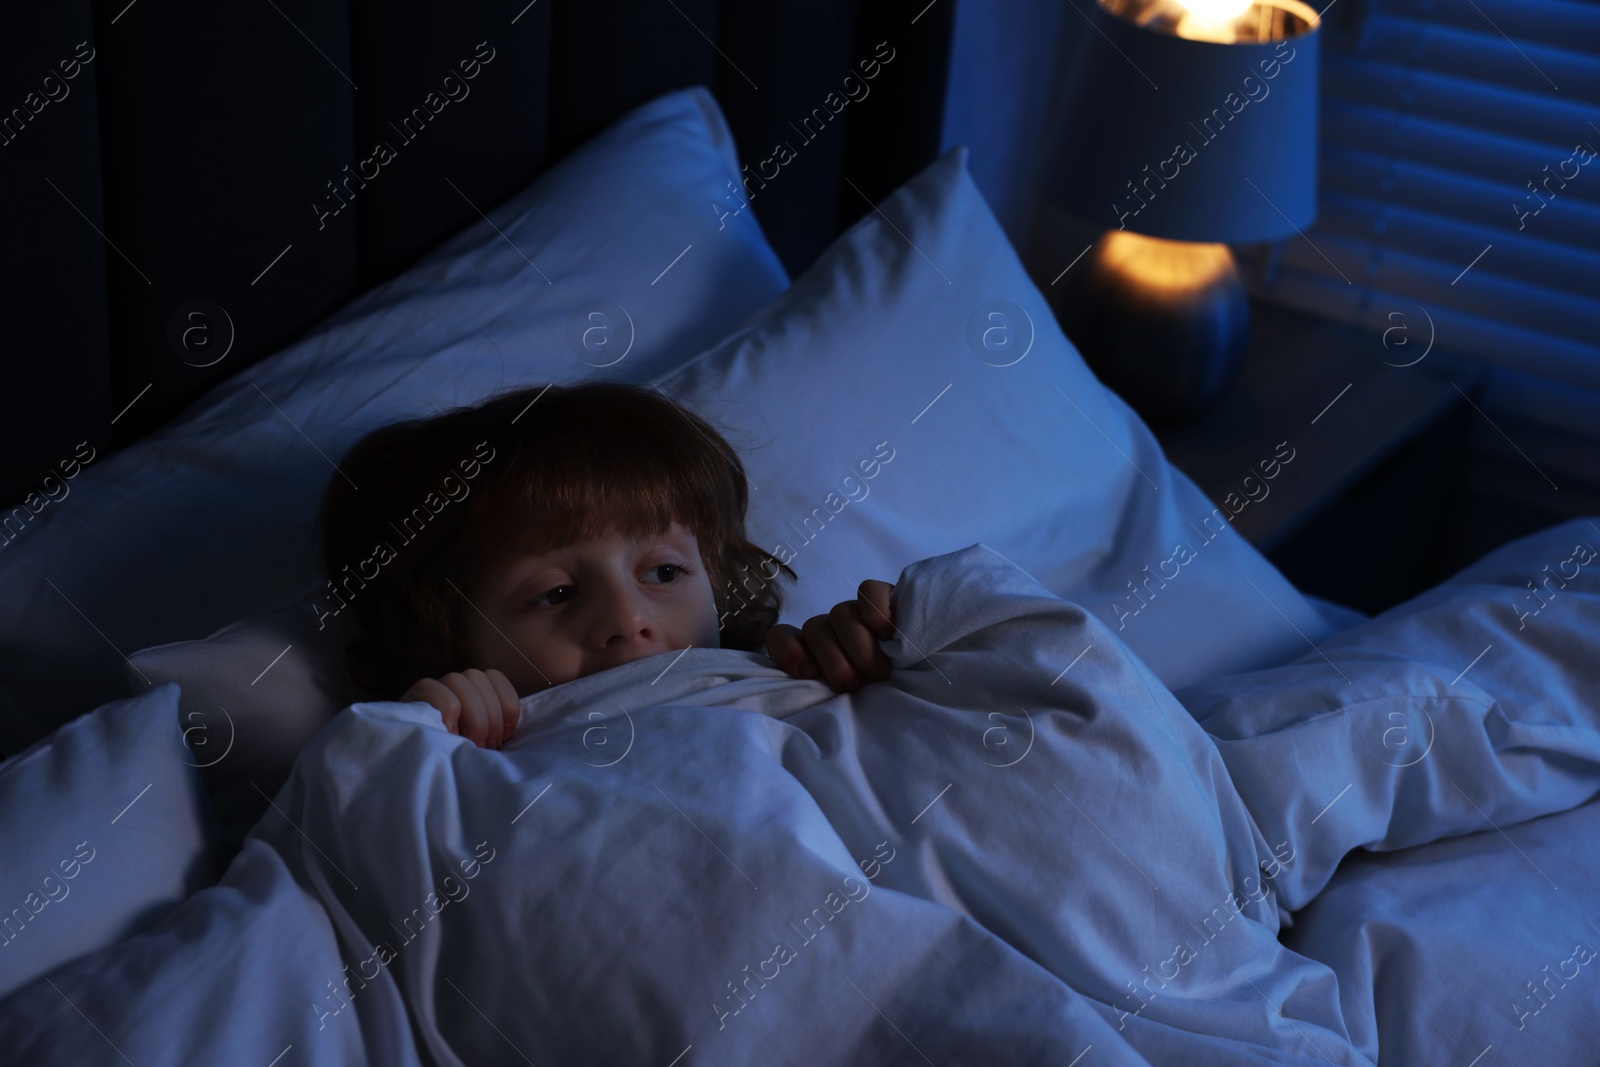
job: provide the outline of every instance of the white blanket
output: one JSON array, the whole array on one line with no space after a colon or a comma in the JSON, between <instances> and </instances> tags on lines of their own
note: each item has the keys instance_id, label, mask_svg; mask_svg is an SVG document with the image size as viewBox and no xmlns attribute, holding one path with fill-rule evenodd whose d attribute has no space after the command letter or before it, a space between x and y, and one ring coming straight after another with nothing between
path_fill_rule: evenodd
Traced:
<instances>
[{"instance_id":1,"label":"white blanket","mask_svg":"<svg viewBox=\"0 0 1600 1067\"><path fill-rule=\"evenodd\" d=\"M1252 816L1210 737L1109 628L981 544L906 567L895 590L894 676L849 696L782 674L759 654L701 648L644 659L526 697L520 736L500 753L448 734L426 704L371 703L346 708L313 742L221 884L196 895L153 930L63 968L0 1006L0 1043L14 1063L110 1062L108 1043L134 1063L303 1063L830 1063L1068 1063L1101 1064L1368 1064L1347 1033L1334 971L1281 945L1275 879L1319 885L1328 872L1299 873L1302 827ZM1259 773L1235 745L1234 774Z\"/></svg>"}]
</instances>

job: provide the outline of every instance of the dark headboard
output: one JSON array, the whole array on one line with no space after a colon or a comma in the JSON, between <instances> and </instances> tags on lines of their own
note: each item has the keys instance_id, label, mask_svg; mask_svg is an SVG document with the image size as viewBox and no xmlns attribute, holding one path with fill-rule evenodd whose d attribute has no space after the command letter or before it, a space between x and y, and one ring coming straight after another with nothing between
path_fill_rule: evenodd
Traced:
<instances>
[{"instance_id":1,"label":"dark headboard","mask_svg":"<svg viewBox=\"0 0 1600 1067\"><path fill-rule=\"evenodd\" d=\"M803 271L834 236L938 154L954 4L852 0L504 0L456 5L378 0L63 0L22 10L0 40L0 191L7 206L2 311L9 351L0 369L0 502L16 501L82 440L108 452L159 427L211 386L286 345L340 305L407 266L627 111L671 89L706 84L722 105L745 163L764 159L883 40L895 48L894 76L874 82L871 104L845 109L752 205L791 276ZM395 145L395 156L340 206L333 192L381 139ZM212 365L174 336L192 325L228 355Z\"/></svg>"}]
</instances>

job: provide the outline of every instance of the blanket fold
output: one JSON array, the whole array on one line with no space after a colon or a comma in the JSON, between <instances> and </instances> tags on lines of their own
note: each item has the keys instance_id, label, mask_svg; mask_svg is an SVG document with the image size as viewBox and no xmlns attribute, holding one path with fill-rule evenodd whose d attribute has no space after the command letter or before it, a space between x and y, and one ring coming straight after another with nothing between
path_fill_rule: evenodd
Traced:
<instances>
[{"instance_id":1,"label":"blanket fold","mask_svg":"<svg viewBox=\"0 0 1600 1067\"><path fill-rule=\"evenodd\" d=\"M668 1062L719 1063L1072 1063L1092 1046L1094 1064L1370 1064L1347 1035L1333 971L1281 945L1274 884L1298 863L1297 841L1262 834L1206 732L1110 629L982 544L907 566L896 586L892 678L849 695L785 675L757 653L700 648L634 662L524 698L525 726L503 751L483 750L447 732L427 704L371 703L347 707L309 746L221 885L194 895L163 925L57 972L61 990L94 1000L100 1037L49 987L29 986L0 1011L0 1046L99 1056L110 1039L139 1065L175 1062L169 1033L209 1020L182 1061L267 1062L289 1044L306 1063ZM97 976L130 967L171 977L202 953L227 959L240 919L176 946L174 928L203 929L244 893L277 908L282 934L246 940L251 991L229 983L222 963L205 984L106 985Z\"/></svg>"}]
</instances>

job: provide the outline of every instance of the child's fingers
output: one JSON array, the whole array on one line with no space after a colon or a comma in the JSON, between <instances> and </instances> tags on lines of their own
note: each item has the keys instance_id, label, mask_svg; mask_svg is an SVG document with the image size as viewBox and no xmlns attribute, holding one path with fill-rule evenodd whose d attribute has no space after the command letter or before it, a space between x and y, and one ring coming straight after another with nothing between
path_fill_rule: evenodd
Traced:
<instances>
[{"instance_id":1,"label":"child's fingers","mask_svg":"<svg viewBox=\"0 0 1600 1067\"><path fill-rule=\"evenodd\" d=\"M440 679L460 701L459 734L480 747L486 744L489 722L482 698L475 684L462 673L452 671Z\"/></svg>"},{"instance_id":2,"label":"child's fingers","mask_svg":"<svg viewBox=\"0 0 1600 1067\"><path fill-rule=\"evenodd\" d=\"M831 610L826 619L840 647L858 672L867 680L883 680L889 676L891 665L886 655L879 649L876 637L863 621L859 601L842 601Z\"/></svg>"},{"instance_id":3,"label":"child's fingers","mask_svg":"<svg viewBox=\"0 0 1600 1067\"><path fill-rule=\"evenodd\" d=\"M441 717L447 731L453 734L459 734L462 709L460 701L448 688L436 681L429 679L430 686L440 694L430 701L440 710Z\"/></svg>"},{"instance_id":4,"label":"child's fingers","mask_svg":"<svg viewBox=\"0 0 1600 1067\"><path fill-rule=\"evenodd\" d=\"M486 725L484 747L496 749L500 748L504 739L504 720L500 695L486 674L480 669L468 668L463 674L476 690L485 718Z\"/></svg>"},{"instance_id":5,"label":"child's fingers","mask_svg":"<svg viewBox=\"0 0 1600 1067\"><path fill-rule=\"evenodd\" d=\"M493 685L500 698L503 721L503 740L508 741L514 737L520 721L521 705L515 688L505 674L495 669L489 669L484 672Z\"/></svg>"},{"instance_id":6,"label":"child's fingers","mask_svg":"<svg viewBox=\"0 0 1600 1067\"><path fill-rule=\"evenodd\" d=\"M768 655L779 668L796 677L815 678L820 674L819 668L807 651L798 628L788 624L777 624L770 628L767 637Z\"/></svg>"},{"instance_id":7,"label":"child's fingers","mask_svg":"<svg viewBox=\"0 0 1600 1067\"><path fill-rule=\"evenodd\" d=\"M895 627L893 622L892 595L894 588L893 584L877 580L869 579L863 581L858 588L858 600L862 622L881 640L891 639L895 634Z\"/></svg>"},{"instance_id":8,"label":"child's fingers","mask_svg":"<svg viewBox=\"0 0 1600 1067\"><path fill-rule=\"evenodd\" d=\"M801 629L802 638L808 651L819 666L822 676L832 688L839 691L854 692L866 679L843 649L831 621L831 615L818 615L806 620ZM870 641L871 637L862 630L862 634Z\"/></svg>"},{"instance_id":9,"label":"child's fingers","mask_svg":"<svg viewBox=\"0 0 1600 1067\"><path fill-rule=\"evenodd\" d=\"M445 728L452 733L457 733L461 710L459 698L446 686L434 679L424 678L415 683L401 698L401 702L424 701L432 705L440 714Z\"/></svg>"}]
</instances>

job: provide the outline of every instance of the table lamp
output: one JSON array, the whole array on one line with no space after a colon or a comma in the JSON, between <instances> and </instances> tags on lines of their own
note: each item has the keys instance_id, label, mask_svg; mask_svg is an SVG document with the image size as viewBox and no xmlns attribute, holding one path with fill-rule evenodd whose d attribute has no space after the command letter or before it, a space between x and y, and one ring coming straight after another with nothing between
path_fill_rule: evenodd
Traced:
<instances>
[{"instance_id":1,"label":"table lamp","mask_svg":"<svg viewBox=\"0 0 1600 1067\"><path fill-rule=\"evenodd\" d=\"M1092 25L1081 34L1080 60L1063 79L1045 193L1059 208L1107 231L1094 243L1057 307L1065 328L1099 378L1151 422L1183 422L1203 412L1229 385L1248 347L1249 306L1229 244L1275 241L1304 230L1316 214L1318 14L1299 0L1069 0Z\"/></svg>"}]
</instances>

